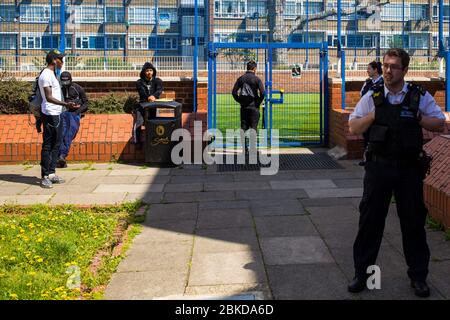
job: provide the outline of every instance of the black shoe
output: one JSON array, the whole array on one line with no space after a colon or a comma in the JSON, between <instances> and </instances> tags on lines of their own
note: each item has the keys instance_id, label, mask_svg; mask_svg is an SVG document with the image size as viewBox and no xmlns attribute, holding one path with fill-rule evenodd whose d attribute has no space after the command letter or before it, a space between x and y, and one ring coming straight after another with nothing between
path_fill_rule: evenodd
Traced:
<instances>
[{"instance_id":1,"label":"black shoe","mask_svg":"<svg viewBox=\"0 0 450 320\"><path fill-rule=\"evenodd\" d=\"M57 161L57 168L67 168L67 163L65 159L66 158L60 157Z\"/></svg>"},{"instance_id":2,"label":"black shoe","mask_svg":"<svg viewBox=\"0 0 450 320\"><path fill-rule=\"evenodd\" d=\"M354 293L358 293L366 289L366 279L361 279L357 277L355 277L349 284L347 289L348 289L349 292Z\"/></svg>"},{"instance_id":3,"label":"black shoe","mask_svg":"<svg viewBox=\"0 0 450 320\"><path fill-rule=\"evenodd\" d=\"M411 281L411 287L415 289L415 295L419 297L425 298L430 296L430 290L426 282L424 281Z\"/></svg>"}]
</instances>

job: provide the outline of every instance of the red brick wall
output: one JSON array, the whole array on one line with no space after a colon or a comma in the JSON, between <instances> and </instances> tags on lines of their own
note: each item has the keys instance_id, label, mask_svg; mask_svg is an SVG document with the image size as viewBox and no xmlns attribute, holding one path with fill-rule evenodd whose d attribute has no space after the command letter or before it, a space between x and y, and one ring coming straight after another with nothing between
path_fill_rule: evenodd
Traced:
<instances>
[{"instance_id":1,"label":"red brick wall","mask_svg":"<svg viewBox=\"0 0 450 320\"><path fill-rule=\"evenodd\" d=\"M88 98L95 99L106 95L112 93L119 95L126 95L133 94L137 95L136 85L136 81L112 81L108 82L104 81L77 81L86 91ZM194 93L193 88L193 81L187 80L183 80L179 81L164 81L164 90L161 98L165 98L172 99L182 104L183 112L192 112L193 110ZM207 111L207 82L198 82L197 95L198 110Z\"/></svg>"},{"instance_id":2,"label":"red brick wall","mask_svg":"<svg viewBox=\"0 0 450 320\"><path fill-rule=\"evenodd\" d=\"M430 175L424 180L424 198L430 215L435 219L441 222L446 228L450 228L450 156L450 136L440 136L435 138L430 142L425 145L425 150L433 156L432 166Z\"/></svg>"},{"instance_id":3,"label":"red brick wall","mask_svg":"<svg viewBox=\"0 0 450 320\"><path fill-rule=\"evenodd\" d=\"M349 116L359 100L359 93L364 81L349 81L345 84L346 94L346 109L343 111L341 105L342 97L341 93L342 87L341 83L330 81L329 86L329 147L340 146L347 150L347 159L357 159L362 157L363 153L363 140L362 136L353 135L349 132L348 121ZM421 85L434 96L438 104L444 112L445 100L445 83L442 81L421 81L415 82ZM423 130L425 141L429 141L435 136L440 134L433 133ZM450 113L447 113L446 128L444 134L450 133Z\"/></svg>"},{"instance_id":4,"label":"red brick wall","mask_svg":"<svg viewBox=\"0 0 450 320\"><path fill-rule=\"evenodd\" d=\"M137 149L135 145L131 144L132 120L132 116L128 114L104 115L93 115L89 114L81 120L81 125L80 130L72 145L68 160L85 161L94 161L105 162L115 160L130 160L137 161L144 160L144 149ZM29 119L27 115L0 115L0 163L20 163L26 161L40 161L40 157L42 138L42 134L37 134L34 125L29 124ZM182 123L184 128L193 131L194 121L203 121L203 130L206 130L206 113L183 113Z\"/></svg>"}]
</instances>

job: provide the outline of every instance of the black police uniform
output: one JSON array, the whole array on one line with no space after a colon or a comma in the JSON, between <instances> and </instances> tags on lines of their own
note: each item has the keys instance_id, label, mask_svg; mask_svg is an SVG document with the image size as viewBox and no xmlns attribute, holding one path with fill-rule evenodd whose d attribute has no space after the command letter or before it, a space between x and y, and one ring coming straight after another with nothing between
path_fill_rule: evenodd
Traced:
<instances>
[{"instance_id":1,"label":"black police uniform","mask_svg":"<svg viewBox=\"0 0 450 320\"><path fill-rule=\"evenodd\" d=\"M427 213L423 198L423 180L427 170L422 151L423 141L422 129L417 117L420 99L425 93L420 87L410 84L403 102L395 105L390 103L384 93L384 85L374 86L372 95L375 105L375 120L368 130L369 145L366 157L363 197L359 207L360 211L359 230L353 247L354 261L356 276L361 279L367 278L366 270L368 266L375 264L381 243L387 214L393 193L395 197L398 215L400 220L404 253L408 267L408 275L412 281L425 281L427 275L430 253L426 240L425 224Z\"/></svg>"},{"instance_id":2,"label":"black police uniform","mask_svg":"<svg viewBox=\"0 0 450 320\"><path fill-rule=\"evenodd\" d=\"M250 128L256 129L259 121L260 115L259 107L264 99L265 91L263 84L260 78L256 76L254 72L247 71L244 75L238 78L233 88L232 93L233 97L241 106L240 114L241 116L241 129L246 130Z\"/></svg>"}]
</instances>

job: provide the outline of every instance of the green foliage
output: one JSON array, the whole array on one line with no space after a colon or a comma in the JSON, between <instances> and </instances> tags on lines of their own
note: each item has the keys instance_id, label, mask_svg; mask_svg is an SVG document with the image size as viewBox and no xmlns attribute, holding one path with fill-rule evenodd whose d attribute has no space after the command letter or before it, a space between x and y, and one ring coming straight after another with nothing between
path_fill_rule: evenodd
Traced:
<instances>
[{"instance_id":1,"label":"green foliage","mask_svg":"<svg viewBox=\"0 0 450 320\"><path fill-rule=\"evenodd\" d=\"M118 256L111 256L111 250L118 240L114 235L117 226L124 222L133 223L132 215L140 205L139 201L118 206L98 207L87 209L80 209L69 205L54 207L39 205L28 207L11 206L11 205L0 206L0 300L9 299L77 299L81 298L89 299L98 298L92 289L107 283L124 255L124 251ZM81 288L68 286L68 280L72 274L70 270L79 270L80 274ZM90 267L92 260L100 251L105 252L95 274L91 271ZM132 225L125 247L129 245L133 236L139 232L140 225Z\"/></svg>"},{"instance_id":2,"label":"green foliage","mask_svg":"<svg viewBox=\"0 0 450 320\"><path fill-rule=\"evenodd\" d=\"M131 113L131 112L139 107L139 100L137 96L135 95L129 95L125 101L123 108L123 112L127 113Z\"/></svg>"},{"instance_id":3,"label":"green foliage","mask_svg":"<svg viewBox=\"0 0 450 320\"><path fill-rule=\"evenodd\" d=\"M129 107L136 101L137 104L137 98L133 95L129 95L127 96L110 93L110 94L104 96L98 99L90 100L89 104L89 108L88 112L95 114L110 114L123 113L125 106Z\"/></svg>"},{"instance_id":4,"label":"green foliage","mask_svg":"<svg viewBox=\"0 0 450 320\"><path fill-rule=\"evenodd\" d=\"M4 72L0 76L0 114L23 114L27 113L29 104L28 101L28 97L31 92L32 88L32 84L27 82L18 80Z\"/></svg>"},{"instance_id":5,"label":"green foliage","mask_svg":"<svg viewBox=\"0 0 450 320\"><path fill-rule=\"evenodd\" d=\"M444 229L443 224L439 221L435 219L430 216L427 216L427 220L426 221L428 226L432 229L438 231L442 231Z\"/></svg>"}]
</instances>

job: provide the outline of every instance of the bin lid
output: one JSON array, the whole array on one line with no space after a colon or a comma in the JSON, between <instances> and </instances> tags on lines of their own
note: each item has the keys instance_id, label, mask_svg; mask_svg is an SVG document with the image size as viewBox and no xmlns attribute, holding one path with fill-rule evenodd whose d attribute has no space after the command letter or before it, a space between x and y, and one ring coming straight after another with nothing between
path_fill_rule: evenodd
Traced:
<instances>
[{"instance_id":1,"label":"bin lid","mask_svg":"<svg viewBox=\"0 0 450 320\"><path fill-rule=\"evenodd\" d=\"M144 102L140 103L141 107L146 108L174 108L181 107L181 103L174 101L156 101L154 102Z\"/></svg>"}]
</instances>

